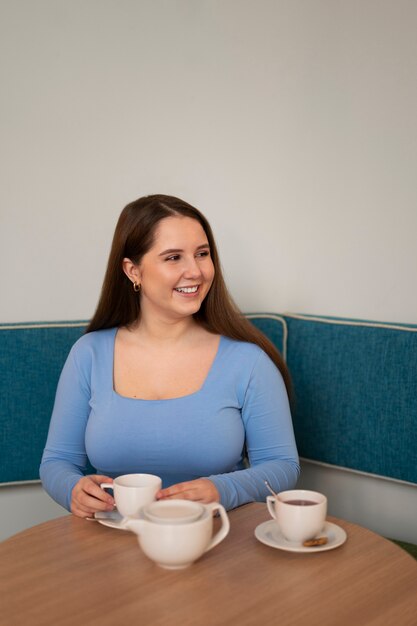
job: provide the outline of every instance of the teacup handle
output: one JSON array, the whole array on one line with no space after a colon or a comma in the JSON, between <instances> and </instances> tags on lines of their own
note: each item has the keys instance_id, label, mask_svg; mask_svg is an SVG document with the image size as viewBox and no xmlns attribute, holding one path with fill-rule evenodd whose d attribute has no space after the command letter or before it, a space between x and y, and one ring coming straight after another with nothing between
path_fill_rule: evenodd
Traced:
<instances>
[{"instance_id":1,"label":"teacup handle","mask_svg":"<svg viewBox=\"0 0 417 626\"><path fill-rule=\"evenodd\" d=\"M101 483L100 486L103 489L114 489L114 484L112 483ZM121 521L120 524L121 527L127 527L126 525L129 519L129 517L124 516Z\"/></svg>"},{"instance_id":2,"label":"teacup handle","mask_svg":"<svg viewBox=\"0 0 417 626\"><path fill-rule=\"evenodd\" d=\"M270 495L268 495L266 499L266 502L268 510L272 518L274 518L276 521L277 519L275 511L274 504L276 502L276 498L274 496Z\"/></svg>"},{"instance_id":3,"label":"teacup handle","mask_svg":"<svg viewBox=\"0 0 417 626\"><path fill-rule=\"evenodd\" d=\"M217 545L226 537L229 532L230 528L230 524L228 516L224 507L219 503L213 503L206 505L207 509L213 513L217 511L220 513L221 521L221 526L217 533L214 535L205 550L205 552L210 550Z\"/></svg>"}]
</instances>

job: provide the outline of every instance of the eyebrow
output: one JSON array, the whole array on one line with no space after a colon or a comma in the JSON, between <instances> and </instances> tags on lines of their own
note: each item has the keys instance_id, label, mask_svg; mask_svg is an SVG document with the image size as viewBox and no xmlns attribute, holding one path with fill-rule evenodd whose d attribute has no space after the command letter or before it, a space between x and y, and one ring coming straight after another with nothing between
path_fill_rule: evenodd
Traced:
<instances>
[{"instance_id":1,"label":"eyebrow","mask_svg":"<svg viewBox=\"0 0 417 626\"><path fill-rule=\"evenodd\" d=\"M176 253L183 252L183 249L167 249L159 254L158 256L163 256L167 254L172 254ZM196 250L198 250L210 248L209 243L204 243L206 244L202 244L197 247Z\"/></svg>"}]
</instances>

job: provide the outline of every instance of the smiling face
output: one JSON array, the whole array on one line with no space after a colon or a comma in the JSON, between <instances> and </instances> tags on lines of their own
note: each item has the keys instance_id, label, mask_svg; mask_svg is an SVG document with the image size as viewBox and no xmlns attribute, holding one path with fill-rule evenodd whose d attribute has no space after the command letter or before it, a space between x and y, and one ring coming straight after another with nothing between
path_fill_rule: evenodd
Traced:
<instances>
[{"instance_id":1,"label":"smiling face","mask_svg":"<svg viewBox=\"0 0 417 626\"><path fill-rule=\"evenodd\" d=\"M174 216L161 219L155 233L154 243L138 265L124 263L124 270L130 279L141 284L140 303L142 315L157 315L172 320L190 316L198 311L211 286L215 273L207 237L200 223L196 219L180 216Z\"/></svg>"}]
</instances>

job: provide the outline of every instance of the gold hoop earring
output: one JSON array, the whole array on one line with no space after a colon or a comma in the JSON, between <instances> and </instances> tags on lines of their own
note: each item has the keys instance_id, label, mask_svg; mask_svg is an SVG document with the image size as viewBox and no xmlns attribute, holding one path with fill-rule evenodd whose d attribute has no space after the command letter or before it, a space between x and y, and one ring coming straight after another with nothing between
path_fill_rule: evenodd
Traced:
<instances>
[{"instance_id":1,"label":"gold hoop earring","mask_svg":"<svg viewBox=\"0 0 417 626\"><path fill-rule=\"evenodd\" d=\"M140 292L141 288L141 287L140 283L139 283L135 281L133 284L133 289L136 293Z\"/></svg>"}]
</instances>

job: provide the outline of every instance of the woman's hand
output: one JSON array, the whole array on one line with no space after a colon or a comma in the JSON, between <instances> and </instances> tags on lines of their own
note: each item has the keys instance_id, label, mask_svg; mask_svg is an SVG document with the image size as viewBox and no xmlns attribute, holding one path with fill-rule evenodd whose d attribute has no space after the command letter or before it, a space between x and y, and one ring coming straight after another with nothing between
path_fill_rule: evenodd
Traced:
<instances>
[{"instance_id":1,"label":"woman's hand","mask_svg":"<svg viewBox=\"0 0 417 626\"><path fill-rule=\"evenodd\" d=\"M206 478L202 478L191 481L176 484L161 490L156 495L156 500L169 499L184 499L196 501L207 504L213 502L220 502L220 496L218 491L213 482Z\"/></svg>"},{"instance_id":2,"label":"woman's hand","mask_svg":"<svg viewBox=\"0 0 417 626\"><path fill-rule=\"evenodd\" d=\"M71 512L75 515L83 518L88 517L92 517L96 511L111 511L114 507L114 499L107 492L100 488L100 483L112 483L113 479L103 475L89 475L80 479L76 484L72 491L71 502Z\"/></svg>"}]
</instances>

